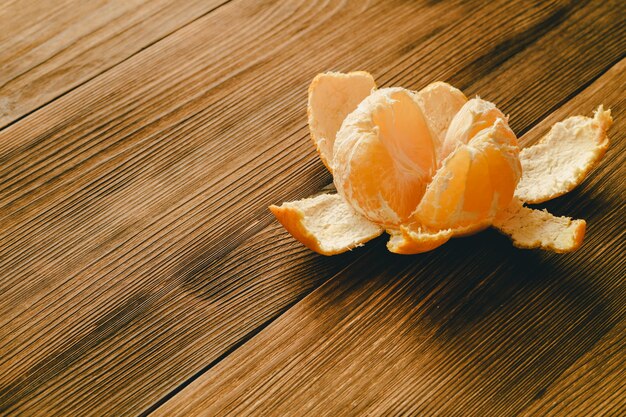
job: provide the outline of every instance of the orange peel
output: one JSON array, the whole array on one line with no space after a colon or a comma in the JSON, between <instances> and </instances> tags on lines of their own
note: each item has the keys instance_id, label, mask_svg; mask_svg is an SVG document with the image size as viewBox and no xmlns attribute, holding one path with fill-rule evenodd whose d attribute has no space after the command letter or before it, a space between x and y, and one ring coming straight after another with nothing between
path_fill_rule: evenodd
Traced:
<instances>
[{"instance_id":1,"label":"orange peel","mask_svg":"<svg viewBox=\"0 0 626 417\"><path fill-rule=\"evenodd\" d=\"M593 118L581 116L574 116L555 124L545 136L536 144L522 150L520 156L523 174L515 192L515 196L522 201L533 204L541 203L563 195L577 187L603 157L609 145L607 132L613 122L610 110L605 110L601 104L595 112Z\"/></svg>"},{"instance_id":2,"label":"orange peel","mask_svg":"<svg viewBox=\"0 0 626 417\"><path fill-rule=\"evenodd\" d=\"M328 169L332 172L331 166L335 137L347 115L351 113L363 99L367 97L376 86L374 79L371 74L364 71L357 71L345 74L333 72L318 74L312 81L308 91L308 106L307 110L310 135L322 161Z\"/></svg>"},{"instance_id":3,"label":"orange peel","mask_svg":"<svg viewBox=\"0 0 626 417\"><path fill-rule=\"evenodd\" d=\"M399 254L416 254L430 251L444 244L454 236L454 231L450 229L439 231L435 233L431 233L420 230L412 230L406 227L402 227L398 230L389 230L390 238L387 244L387 248L391 252Z\"/></svg>"},{"instance_id":4,"label":"orange peel","mask_svg":"<svg viewBox=\"0 0 626 417\"><path fill-rule=\"evenodd\" d=\"M384 229L356 214L339 194L322 194L318 196L297 201L284 203L280 206L270 205L271 211L285 228L298 240L313 251L326 255L338 254L362 245L366 242L382 234Z\"/></svg>"},{"instance_id":5,"label":"orange peel","mask_svg":"<svg viewBox=\"0 0 626 417\"><path fill-rule=\"evenodd\" d=\"M575 116L556 124L539 143L520 151L515 135L508 125L508 119L494 104L478 98L468 100L461 91L443 82L436 82L417 92L396 87L377 90L372 76L364 72L346 73L327 73L316 76L310 87L308 112L311 135L321 159L333 175L338 194L328 194L270 207L271 211L292 235L312 250L325 255L337 254L357 247L387 231L390 236L387 246L392 253L413 254L432 250L454 237L470 235L491 226L510 237L517 248L539 248L561 253L577 249L583 243L586 221L554 216L547 212L524 207L524 202L542 202L566 193L578 185L602 158L609 144L606 133L612 122L610 111L600 106L593 117Z\"/></svg>"},{"instance_id":6,"label":"orange peel","mask_svg":"<svg viewBox=\"0 0 626 417\"><path fill-rule=\"evenodd\" d=\"M574 220L568 217L557 217L544 210L535 210L524 206L520 200L514 199L511 205L498 216L493 225L497 230L511 238L515 247L527 249L539 248L560 253L570 252L577 249L581 246L585 234L586 224L585 220Z\"/></svg>"}]
</instances>

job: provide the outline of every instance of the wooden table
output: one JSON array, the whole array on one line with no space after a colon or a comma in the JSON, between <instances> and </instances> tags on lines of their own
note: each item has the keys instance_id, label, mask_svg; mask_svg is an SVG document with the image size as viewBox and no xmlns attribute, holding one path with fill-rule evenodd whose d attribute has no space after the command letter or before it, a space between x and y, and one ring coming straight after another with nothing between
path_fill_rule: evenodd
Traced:
<instances>
[{"instance_id":1,"label":"wooden table","mask_svg":"<svg viewBox=\"0 0 626 417\"><path fill-rule=\"evenodd\" d=\"M622 0L580 2L254 1L192 0L56 1L7 0L0 9L0 415L120 416L131 415L270 415L611 416L626 415L626 58L626 6ZM555 122L573 114L589 115L601 103L613 109L612 145L603 163L578 190L545 205L554 213L588 220L586 242L578 252L564 255L514 249L506 238L492 231L453 241L430 253L411 257L388 254L384 237L348 254L328 258L310 252L288 235L268 212L267 205L311 195L332 182L310 143L306 122L306 87L316 72L370 70L380 85L418 89L435 80L445 80L472 94L495 102L509 117L524 146L534 141Z\"/></svg>"}]
</instances>

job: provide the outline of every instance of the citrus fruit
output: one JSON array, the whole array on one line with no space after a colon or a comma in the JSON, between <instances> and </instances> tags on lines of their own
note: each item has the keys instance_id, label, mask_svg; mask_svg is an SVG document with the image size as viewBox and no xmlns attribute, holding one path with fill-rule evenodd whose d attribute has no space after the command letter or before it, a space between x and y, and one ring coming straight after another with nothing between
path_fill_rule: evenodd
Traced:
<instances>
[{"instance_id":1,"label":"citrus fruit","mask_svg":"<svg viewBox=\"0 0 626 417\"><path fill-rule=\"evenodd\" d=\"M291 234L311 249L325 255L337 254L361 245L387 231L390 237L387 247L392 252L407 254L429 251L443 244L453 237L467 235L492 226L511 238L515 246L522 248L539 248L560 252L575 250L582 244L586 222L524 207L524 202L542 202L568 192L579 184L604 155L609 143L606 133L612 122L610 111L600 106L593 118L576 116L559 123L538 143L520 152L515 134L508 125L508 119L494 104L477 97L469 100L457 89L443 82L436 82L417 92L399 88L376 89L373 77L364 71L346 74L327 73L316 76L309 90L309 128L321 159L333 174L337 194L323 194L316 197L269 207L271 211Z\"/></svg>"}]
</instances>

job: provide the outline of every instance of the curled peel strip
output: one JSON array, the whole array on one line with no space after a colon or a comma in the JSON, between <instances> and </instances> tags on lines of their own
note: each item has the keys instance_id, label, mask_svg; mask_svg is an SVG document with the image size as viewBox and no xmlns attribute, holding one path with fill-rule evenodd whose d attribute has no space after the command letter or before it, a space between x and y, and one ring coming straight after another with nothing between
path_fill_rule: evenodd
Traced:
<instances>
[{"instance_id":1,"label":"curled peel strip","mask_svg":"<svg viewBox=\"0 0 626 417\"><path fill-rule=\"evenodd\" d=\"M318 74L313 80L308 91L308 122L311 137L321 159L328 169L332 172L332 159L335 137L340 128L343 121L358 105L366 97L375 89L376 85L373 76L363 70L346 74L334 72Z\"/></svg>"},{"instance_id":2,"label":"curled peel strip","mask_svg":"<svg viewBox=\"0 0 626 417\"><path fill-rule=\"evenodd\" d=\"M514 199L511 205L494 221L493 226L502 233L510 237L514 245L519 248L528 249L539 248L560 253L569 252L578 249L582 243L587 223L583 220L574 220L568 217L555 217L546 210L536 210L525 207L520 200Z\"/></svg>"},{"instance_id":3,"label":"curled peel strip","mask_svg":"<svg viewBox=\"0 0 626 417\"><path fill-rule=\"evenodd\" d=\"M545 136L537 143L524 149L520 153L523 174L516 190L515 195L519 200L533 204L544 202L560 196L572 190L578 186L603 157L609 145L607 131L613 123L610 110L604 110L602 104L595 112L593 118L581 116L574 116L555 124Z\"/></svg>"},{"instance_id":4,"label":"curled peel strip","mask_svg":"<svg viewBox=\"0 0 626 417\"><path fill-rule=\"evenodd\" d=\"M312 198L306 198L298 201L284 203L280 206L269 206L272 212L280 222L290 233L311 250L326 255L332 255L341 253L362 245L383 233L383 228L371 222L355 212L347 202L339 194L323 194Z\"/></svg>"}]
</instances>

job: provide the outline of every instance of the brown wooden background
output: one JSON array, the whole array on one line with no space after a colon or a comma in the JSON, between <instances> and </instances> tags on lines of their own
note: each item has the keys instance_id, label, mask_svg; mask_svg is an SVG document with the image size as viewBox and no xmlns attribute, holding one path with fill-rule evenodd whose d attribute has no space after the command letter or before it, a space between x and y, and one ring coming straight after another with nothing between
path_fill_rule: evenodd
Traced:
<instances>
[{"instance_id":1,"label":"brown wooden background","mask_svg":"<svg viewBox=\"0 0 626 417\"><path fill-rule=\"evenodd\" d=\"M626 141L626 9L624 1L320 1L10 0L0 3L0 415L321 415L566 416L626 415ZM362 70L372 71L380 85L418 89L433 81L444 80L494 102L507 113L523 144L532 143L556 121L574 114L589 115L600 102L613 109L612 146L600 168L578 190L545 205L554 213L588 220L587 240L579 252L563 255L513 249L507 239L492 231L453 241L431 253L405 257L386 253L384 237L348 254L326 259L309 251L289 237L268 212L267 205L310 195L332 182L310 143L306 123L306 87L316 72Z\"/></svg>"}]
</instances>

